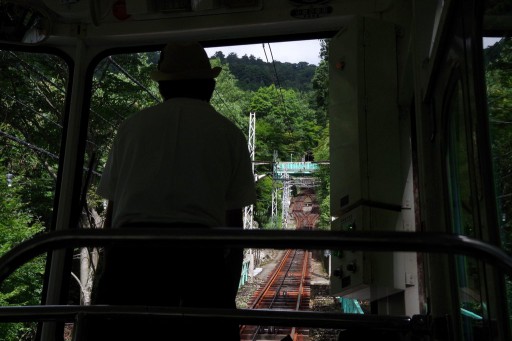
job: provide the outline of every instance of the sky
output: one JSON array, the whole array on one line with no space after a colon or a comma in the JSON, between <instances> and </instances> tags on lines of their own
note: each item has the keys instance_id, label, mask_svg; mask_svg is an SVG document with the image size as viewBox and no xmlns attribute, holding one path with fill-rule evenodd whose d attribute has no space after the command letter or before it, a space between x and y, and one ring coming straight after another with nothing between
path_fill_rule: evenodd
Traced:
<instances>
[{"instance_id":1,"label":"sky","mask_svg":"<svg viewBox=\"0 0 512 341\"><path fill-rule=\"evenodd\" d=\"M318 65L320 61L319 52L320 54L320 40L314 40L296 41L290 42L274 43L270 43L270 51L267 43L264 51L262 44L257 44L233 46L206 48L207 56L211 56L217 51L222 51L226 56L233 52L235 52L239 58L243 57L245 55L249 56L252 55L262 60L272 62L272 55L275 61L295 63L302 62L307 62L311 64ZM500 40L502 38L484 38L484 48Z\"/></svg>"},{"instance_id":2,"label":"sky","mask_svg":"<svg viewBox=\"0 0 512 341\"><path fill-rule=\"evenodd\" d=\"M483 42L483 47L485 48L496 43L497 42L503 38L490 38L484 37Z\"/></svg>"},{"instance_id":3,"label":"sky","mask_svg":"<svg viewBox=\"0 0 512 341\"><path fill-rule=\"evenodd\" d=\"M270 43L270 49L267 43L264 44L265 50L263 48L263 44L259 44L232 46L209 48L205 49L208 55L211 56L217 51L222 51L226 56L233 52L235 52L239 58L243 57L245 55L249 56L252 55L266 62L268 57L268 61L272 62L272 55L275 61L295 63L304 62L311 64L318 65L320 61L319 52L320 54L320 40L313 40L300 41L277 43Z\"/></svg>"}]
</instances>

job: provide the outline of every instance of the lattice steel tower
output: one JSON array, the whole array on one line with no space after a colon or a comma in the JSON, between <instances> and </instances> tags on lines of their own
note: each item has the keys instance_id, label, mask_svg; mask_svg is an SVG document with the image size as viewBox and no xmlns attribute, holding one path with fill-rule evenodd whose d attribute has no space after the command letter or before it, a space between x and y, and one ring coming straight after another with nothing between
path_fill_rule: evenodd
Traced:
<instances>
[{"instance_id":1,"label":"lattice steel tower","mask_svg":"<svg viewBox=\"0 0 512 341\"><path fill-rule=\"evenodd\" d=\"M249 153L252 165L252 171L255 182L256 180L255 167L254 163L255 157L255 128L256 112L250 112L249 125L249 130L248 145ZM253 215L254 205L244 207L243 226L244 229L249 229L253 228Z\"/></svg>"}]
</instances>

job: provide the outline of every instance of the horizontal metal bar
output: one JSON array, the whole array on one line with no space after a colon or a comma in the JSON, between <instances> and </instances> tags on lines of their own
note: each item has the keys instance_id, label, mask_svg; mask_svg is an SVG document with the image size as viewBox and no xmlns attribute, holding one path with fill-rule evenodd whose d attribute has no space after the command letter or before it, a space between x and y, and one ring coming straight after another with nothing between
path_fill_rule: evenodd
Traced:
<instances>
[{"instance_id":1,"label":"horizontal metal bar","mask_svg":"<svg viewBox=\"0 0 512 341\"><path fill-rule=\"evenodd\" d=\"M371 326L372 330L428 332L426 317L417 315L413 318L406 316L391 316L350 314L327 312L319 312L271 310L227 309L199 308L159 307L151 306L118 306L96 305L88 306L68 305L66 306L36 306L14 307L0 307L0 322L49 321L74 322L78 316L93 316L105 318L112 318L127 319L145 317L157 318L190 319L226 320L235 321L242 325L284 326L295 327L323 328L340 329L364 329Z\"/></svg>"},{"instance_id":2,"label":"horizontal metal bar","mask_svg":"<svg viewBox=\"0 0 512 341\"><path fill-rule=\"evenodd\" d=\"M17 268L31 259L50 250L88 246L138 246L142 244L158 246L181 247L185 248L218 247L267 248L284 249L386 251L404 251L468 255L501 267L504 272L512 275L512 258L498 247L466 236L441 233L409 232L389 232L379 231L363 232L349 231L293 230L247 230L223 228L210 229L148 228L124 228L122 229L82 229L50 232L37 235L13 248L0 258L0 283Z\"/></svg>"}]
</instances>

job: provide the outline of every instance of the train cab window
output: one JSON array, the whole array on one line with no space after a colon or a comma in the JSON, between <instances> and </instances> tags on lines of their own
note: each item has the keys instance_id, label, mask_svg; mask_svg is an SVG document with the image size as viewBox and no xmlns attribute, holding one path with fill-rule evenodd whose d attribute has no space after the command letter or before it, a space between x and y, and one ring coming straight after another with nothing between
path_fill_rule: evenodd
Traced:
<instances>
[{"instance_id":1,"label":"train cab window","mask_svg":"<svg viewBox=\"0 0 512 341\"><path fill-rule=\"evenodd\" d=\"M484 59L488 106L489 124L493 165L498 221L500 228L502 246L508 253L512 253L512 173L511 169L512 159L512 104L510 100L512 96L512 38L508 37L504 38L489 37L484 39ZM512 312L512 279L507 276L506 281L508 297L508 309Z\"/></svg>"},{"instance_id":2,"label":"train cab window","mask_svg":"<svg viewBox=\"0 0 512 341\"><path fill-rule=\"evenodd\" d=\"M328 131L326 104L326 61L320 61L318 66L307 62L282 62L271 58L279 56L271 48L271 44L258 44L257 48L265 49L264 58L239 54L226 47L210 47L206 49L213 66L222 66L222 71L216 79L216 87L210 102L215 109L236 124L247 137L249 150L253 147L258 202L252 208L246 208L245 217L250 214L251 218L244 219L244 228L291 228L291 214L287 210L293 190L297 186L305 188L315 187L323 193L319 197L323 206L322 216L316 212L314 224L327 230L330 220L329 212ZM104 224L106 203L96 193L97 185L119 125L126 117L147 107L157 104L162 100L156 83L149 78L150 73L156 66L160 51L112 54L99 61L93 73L87 140L84 168L94 165L87 196L87 207L81 220L81 228L101 228ZM96 264L98 257L97 252L89 253L76 249L77 258ZM74 300L86 304L90 298L87 292L74 295ZM264 254L255 249L253 266L257 266ZM95 266L81 282L91 284ZM290 181L284 185L281 176L285 173ZM317 50L320 54L321 42L316 40ZM272 168L274 162L278 163L284 168ZM78 260L75 265L75 274L79 273ZM82 290L74 283L75 293ZM313 164L313 152L317 161Z\"/></svg>"},{"instance_id":3,"label":"train cab window","mask_svg":"<svg viewBox=\"0 0 512 341\"><path fill-rule=\"evenodd\" d=\"M451 207L452 229L453 233L475 237L474 226L474 208L471 185L470 162L470 140L467 132L468 124L464 109L461 81L457 80L450 97L447 109L448 121L448 144L447 159L448 185ZM469 257L456 256L455 261L455 266L458 285L460 307L462 316L468 318L462 320L470 323L481 319L484 313L484 305L480 284L480 275L477 261ZM467 335L471 335L471 325L462 324Z\"/></svg>"},{"instance_id":4,"label":"train cab window","mask_svg":"<svg viewBox=\"0 0 512 341\"><path fill-rule=\"evenodd\" d=\"M152 52L117 54L106 56L97 63L92 76L90 105L88 129L84 161L84 169L89 169L85 207L82 211L79 228L102 228L104 223L107 203L95 193L104 166L108 157L110 148L119 126L126 117L145 108L156 104L161 101L156 84L150 79L149 75L158 61L159 55L156 51ZM76 304L90 305L93 281L100 257L100 251L96 248L81 248L74 251L73 275L70 284L70 300Z\"/></svg>"},{"instance_id":5,"label":"train cab window","mask_svg":"<svg viewBox=\"0 0 512 341\"><path fill-rule=\"evenodd\" d=\"M118 127L125 118L134 113L161 101L156 84L149 78L149 74L158 60L158 52L122 54L108 56L100 61L94 70L91 94L91 100L88 129L88 140L86 146L85 162L96 166L98 171L93 174L87 202L93 219L84 219L84 226L95 228L101 227L103 223L103 205L101 199L95 195L96 185L107 157Z\"/></svg>"},{"instance_id":6,"label":"train cab window","mask_svg":"<svg viewBox=\"0 0 512 341\"><path fill-rule=\"evenodd\" d=\"M17 244L42 231L51 229L54 222L54 209L64 117L67 84L70 71L64 60L56 55L40 53L32 53L8 50L0 50L1 67L0 72L0 157L0 254L3 254ZM41 303L45 259L42 255L29 262L11 275L0 287L0 302L2 306L15 305L36 305ZM1 324L0 329L0 340L20 340L22 334L33 335L33 328L29 325L17 324Z\"/></svg>"},{"instance_id":7,"label":"train cab window","mask_svg":"<svg viewBox=\"0 0 512 341\"><path fill-rule=\"evenodd\" d=\"M265 202L256 204L253 223L257 227L270 227L278 219L272 219L271 194L275 189L282 198L283 186L273 186L273 182L285 172L299 182L309 182L303 186L314 186L311 174L318 171L323 171L324 187L328 181L327 167L312 165L311 161L305 162L305 156L316 153L316 159L329 164L326 103L325 78L319 72L326 73L325 61L320 61L320 67L307 62L287 63L272 60L273 56L268 43L264 59L250 55L237 55L232 49L211 47L206 49L212 64L222 66L223 70L217 78L216 88L211 101L213 107L236 124L246 135L247 139L255 134L254 144L255 154L254 160L258 191ZM84 227L102 227L103 221L104 203L94 192L118 126L128 116L144 108L158 103L161 99L156 83L149 78L150 71L154 69L160 53L152 52L111 55L100 61L94 72L88 130L88 138L84 167L93 161L95 168L87 200L90 217L82 221ZM273 161L281 161L282 169L276 170L272 168ZM325 208L323 225L329 225L329 214ZM280 215L278 225L282 227L284 215ZM328 189L324 188L324 199L328 194ZM317 40L317 52L321 45ZM292 184L286 188L291 189Z\"/></svg>"},{"instance_id":8,"label":"train cab window","mask_svg":"<svg viewBox=\"0 0 512 341\"><path fill-rule=\"evenodd\" d=\"M468 157L468 140L466 130L466 121L464 115L462 91L460 82L457 82L453 91L448 110L450 117L448 128L449 144L447 158L449 188L452 206L451 207L452 224L453 232L466 235L473 235L473 214Z\"/></svg>"}]
</instances>

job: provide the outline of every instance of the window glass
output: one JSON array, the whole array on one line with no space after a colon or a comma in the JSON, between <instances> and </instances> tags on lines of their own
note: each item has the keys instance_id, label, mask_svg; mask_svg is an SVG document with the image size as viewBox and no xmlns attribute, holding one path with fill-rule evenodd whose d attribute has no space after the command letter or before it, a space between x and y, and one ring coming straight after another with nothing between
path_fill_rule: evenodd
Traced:
<instances>
[{"instance_id":1,"label":"window glass","mask_svg":"<svg viewBox=\"0 0 512 341\"><path fill-rule=\"evenodd\" d=\"M450 116L449 127L449 150L447 156L448 174L449 188L451 200L452 221L453 231L458 234L472 235L473 227L473 210L471 200L471 193L467 146L467 140L464 115L462 101L462 91L460 82L457 82L449 107L448 112Z\"/></svg>"},{"instance_id":2,"label":"window glass","mask_svg":"<svg viewBox=\"0 0 512 341\"><path fill-rule=\"evenodd\" d=\"M311 195L306 209L314 219L307 224L328 230L330 224L328 152L329 144L327 113L327 61L322 61L319 66L301 62L296 64L258 59L253 56L238 57L235 53L225 54L219 50L210 52L210 60L213 66L222 66L222 71L216 79L216 87L210 103L220 113L235 123L248 138L255 133L254 151L258 201L251 209L251 220L247 228L293 228L296 221L289 197L297 195L312 187L316 189L317 196ZM106 202L96 194L97 186L118 128L123 120L133 114L162 101L157 84L149 78L150 72L155 69L159 58L159 51L110 55L99 62L94 71L93 77L84 169L91 169L86 204L81 221L81 228L102 228L105 218ZM71 302L89 305L95 271L101 260L101 249L75 249ZM294 171L295 182L285 185L272 177L274 159L288 165L301 165L300 171ZM259 264L268 258L266 250L247 250L244 266L249 258L255 274ZM313 169L304 169L305 163L314 161L324 162ZM240 287L247 283L248 271L242 274ZM327 257L322 254L318 257L326 263ZM275 81L280 76L280 84ZM311 177L311 173L319 175Z\"/></svg>"},{"instance_id":3,"label":"window glass","mask_svg":"<svg viewBox=\"0 0 512 341\"><path fill-rule=\"evenodd\" d=\"M154 69L160 55L156 52L140 53L113 55L103 59L97 66L93 75L91 105L89 117L88 136L86 146L85 167L88 168L92 165L87 202L87 208L84 212L84 218L82 222L82 227L99 228L103 225L105 203L95 193L100 176L118 127L123 120L132 114L161 101L156 83L149 78L150 71Z\"/></svg>"},{"instance_id":4,"label":"window glass","mask_svg":"<svg viewBox=\"0 0 512 341\"><path fill-rule=\"evenodd\" d=\"M109 56L101 60L97 65L92 76L91 101L84 164L84 177L87 187L86 196L79 225L80 228L102 228L104 223L107 203L96 194L96 189L118 127L124 119L132 114L161 101L156 85L149 77L150 71L154 69L160 55L156 52L146 53L118 54ZM75 304L90 305L94 277L100 257L101 249L91 247L87 248L78 248L74 250L73 263L69 301Z\"/></svg>"},{"instance_id":5,"label":"window glass","mask_svg":"<svg viewBox=\"0 0 512 341\"><path fill-rule=\"evenodd\" d=\"M496 198L498 210L498 220L500 227L502 246L508 253L512 253L512 100L512 38L484 38L484 50L485 72L487 92L488 108L492 158L493 162ZM506 281L509 311L512 311L512 281L508 276Z\"/></svg>"},{"instance_id":6,"label":"window glass","mask_svg":"<svg viewBox=\"0 0 512 341\"><path fill-rule=\"evenodd\" d=\"M447 159L448 185L451 207L452 229L453 233L474 237L474 210L471 183L470 165L471 161L468 157L471 153L467 150L470 148L467 130L467 119L464 112L462 89L461 82L457 81L450 100L447 113L449 117L448 128L448 148ZM472 325L483 318L484 313L480 288L480 278L478 262L473 258L458 256L455 259L455 266L458 282L460 307L463 324L463 330L466 340L472 340Z\"/></svg>"},{"instance_id":7,"label":"window glass","mask_svg":"<svg viewBox=\"0 0 512 341\"><path fill-rule=\"evenodd\" d=\"M39 232L49 229L53 220L53 211L57 177L67 83L69 72L68 65L60 58L53 55L6 51L0 51L1 66L0 71L0 165L0 254L3 254L20 242ZM0 305L33 305L40 304L45 263L45 258L41 256L31 261L15 272L0 286ZM0 339L7 341L25 339L34 334L33 324L0 324Z\"/></svg>"}]
</instances>

